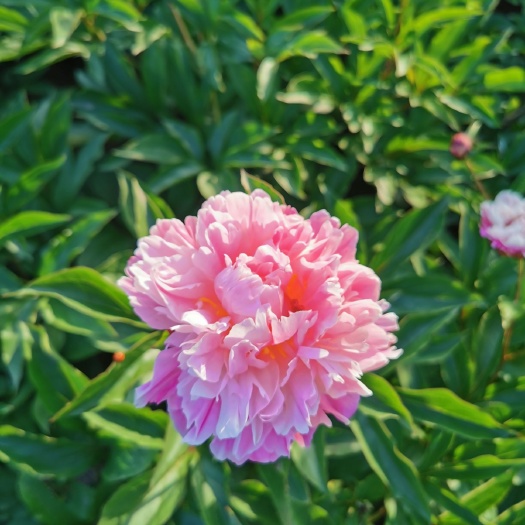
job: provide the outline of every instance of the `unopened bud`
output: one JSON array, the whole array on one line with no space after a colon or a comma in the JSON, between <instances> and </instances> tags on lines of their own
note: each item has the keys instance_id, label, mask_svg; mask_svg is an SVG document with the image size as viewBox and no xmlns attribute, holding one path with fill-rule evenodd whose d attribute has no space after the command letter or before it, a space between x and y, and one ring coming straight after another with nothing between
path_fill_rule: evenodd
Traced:
<instances>
[{"instance_id":1,"label":"unopened bud","mask_svg":"<svg viewBox=\"0 0 525 525\"><path fill-rule=\"evenodd\" d=\"M465 133L457 133L452 137L449 149L451 155L458 159L462 159L467 156L470 151L471 151L473 146L473 142L471 137Z\"/></svg>"},{"instance_id":2,"label":"unopened bud","mask_svg":"<svg viewBox=\"0 0 525 525\"><path fill-rule=\"evenodd\" d=\"M117 363L123 362L125 359L125 353L120 351L118 351L113 354L113 361Z\"/></svg>"}]
</instances>

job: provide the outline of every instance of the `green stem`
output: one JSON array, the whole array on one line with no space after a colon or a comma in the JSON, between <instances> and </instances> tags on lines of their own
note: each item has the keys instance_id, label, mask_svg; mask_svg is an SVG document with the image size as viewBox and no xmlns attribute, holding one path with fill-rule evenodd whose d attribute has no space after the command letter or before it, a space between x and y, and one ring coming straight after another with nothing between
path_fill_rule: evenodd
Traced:
<instances>
[{"instance_id":1,"label":"green stem","mask_svg":"<svg viewBox=\"0 0 525 525\"><path fill-rule=\"evenodd\" d=\"M491 196L490 195L485 188L481 181L476 178L474 174L474 171L470 162L469 159L465 159L465 164L470 174L473 181L477 188L485 199L487 200L491 200Z\"/></svg>"},{"instance_id":2,"label":"green stem","mask_svg":"<svg viewBox=\"0 0 525 525\"><path fill-rule=\"evenodd\" d=\"M518 262L518 268L517 285L514 300L517 306L521 300L521 296L523 285L523 280L525 273L525 258L520 258ZM509 356L508 352L508 348L510 344L512 336L513 328L514 323L512 321L509 326L505 332L503 341L502 358L504 361Z\"/></svg>"},{"instance_id":3,"label":"green stem","mask_svg":"<svg viewBox=\"0 0 525 525\"><path fill-rule=\"evenodd\" d=\"M195 59L197 55L197 47L188 29L180 12L176 7L171 4L168 4L177 25L181 34L183 40L186 45Z\"/></svg>"}]
</instances>

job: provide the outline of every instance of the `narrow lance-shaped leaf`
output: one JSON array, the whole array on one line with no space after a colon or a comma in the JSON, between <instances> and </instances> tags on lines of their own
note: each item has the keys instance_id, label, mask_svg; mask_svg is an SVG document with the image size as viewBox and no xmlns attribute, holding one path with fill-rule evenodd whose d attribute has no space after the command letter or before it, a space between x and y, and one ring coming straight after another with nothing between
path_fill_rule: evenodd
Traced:
<instances>
[{"instance_id":1,"label":"narrow lance-shaped leaf","mask_svg":"<svg viewBox=\"0 0 525 525\"><path fill-rule=\"evenodd\" d=\"M483 392L488 382L497 371L502 362L503 330L501 317L497 306L494 306L482 315L480 324L475 333L472 351L475 363L474 384L474 392L478 391Z\"/></svg>"},{"instance_id":2,"label":"narrow lance-shaped leaf","mask_svg":"<svg viewBox=\"0 0 525 525\"><path fill-rule=\"evenodd\" d=\"M303 447L296 443L292 446L291 455L291 459L300 473L321 492L327 492L327 482L328 484L327 473L326 458L325 453L324 426L317 429L310 447Z\"/></svg>"},{"instance_id":3,"label":"narrow lance-shaped leaf","mask_svg":"<svg viewBox=\"0 0 525 525\"><path fill-rule=\"evenodd\" d=\"M396 414L410 427L414 424L414 422L409 410L405 407L399 395L392 385L384 378L376 374L365 374L362 379L363 383L371 389L374 394L369 398L363 398L361 402L363 404L368 405L374 408L376 400L387 409Z\"/></svg>"},{"instance_id":4,"label":"narrow lance-shaped leaf","mask_svg":"<svg viewBox=\"0 0 525 525\"><path fill-rule=\"evenodd\" d=\"M49 485L43 480L28 474L22 473L18 479L18 490L22 500L30 511L32 516L40 523L44 525L54 525L58 523L66 523L69 525L87 525L87 521L73 511L59 495L51 489Z\"/></svg>"},{"instance_id":5,"label":"narrow lance-shaped leaf","mask_svg":"<svg viewBox=\"0 0 525 525\"><path fill-rule=\"evenodd\" d=\"M399 388L398 391L404 403L416 419L435 424L466 437L478 439L510 436L510 431L506 429L490 415L478 407L460 398L448 389L442 388L434 388L415 390Z\"/></svg>"},{"instance_id":6,"label":"narrow lance-shaped leaf","mask_svg":"<svg viewBox=\"0 0 525 525\"><path fill-rule=\"evenodd\" d=\"M50 274L41 276L30 283L26 288L10 295L22 297L27 296L41 296L54 298L81 312L89 315L98 316L108 320L137 323L134 313L124 292L93 269L85 267L76 267L66 269Z\"/></svg>"},{"instance_id":7,"label":"narrow lance-shaped leaf","mask_svg":"<svg viewBox=\"0 0 525 525\"><path fill-rule=\"evenodd\" d=\"M430 244L438 237L443 227L445 213L448 204L446 199L441 199L440 201L426 208L409 212L395 224L387 235L380 252L371 259L371 266L381 274L387 274L418 250L426 248Z\"/></svg>"},{"instance_id":8,"label":"narrow lance-shaped leaf","mask_svg":"<svg viewBox=\"0 0 525 525\"><path fill-rule=\"evenodd\" d=\"M284 204L284 197L268 183L252 175L248 174L245 170L241 170L241 183L244 189L247 193L251 193L254 189L261 189L265 191L272 199L272 200L281 204Z\"/></svg>"},{"instance_id":9,"label":"narrow lance-shaped leaf","mask_svg":"<svg viewBox=\"0 0 525 525\"><path fill-rule=\"evenodd\" d=\"M0 457L5 461L9 461L29 472L33 472L61 477L67 477L79 475L96 464L97 459L97 451L91 444L83 443L78 440L74 441L63 438L53 438L27 432L9 425L2 425L0 429Z\"/></svg>"},{"instance_id":10,"label":"narrow lance-shaped leaf","mask_svg":"<svg viewBox=\"0 0 525 525\"><path fill-rule=\"evenodd\" d=\"M0 223L0 245L13 237L21 235L34 235L53 228L66 222L71 219L69 215L51 213L40 211L24 211L15 215Z\"/></svg>"},{"instance_id":11,"label":"narrow lance-shaped leaf","mask_svg":"<svg viewBox=\"0 0 525 525\"><path fill-rule=\"evenodd\" d=\"M467 508L474 514L479 516L492 507L496 506L504 498L512 484L513 473L509 471L497 477L491 479L467 493L460 498L461 505ZM463 525L464 521L459 517L450 514L450 512L445 512L439 516L439 523L446 525Z\"/></svg>"},{"instance_id":12,"label":"narrow lance-shaped leaf","mask_svg":"<svg viewBox=\"0 0 525 525\"><path fill-rule=\"evenodd\" d=\"M85 388L89 382L86 376L67 361L52 348L47 332L41 327L34 327L32 331L34 340L28 365L28 370L33 384L43 405L52 413L62 408L64 404Z\"/></svg>"},{"instance_id":13,"label":"narrow lance-shaped leaf","mask_svg":"<svg viewBox=\"0 0 525 525\"><path fill-rule=\"evenodd\" d=\"M186 491L188 471L195 458L195 452L185 444L172 425L168 425L165 441L165 447L151 478L147 491L129 518L128 525L142 525L146 523L150 525L164 525L177 507L183 502Z\"/></svg>"},{"instance_id":14,"label":"narrow lance-shaped leaf","mask_svg":"<svg viewBox=\"0 0 525 525\"><path fill-rule=\"evenodd\" d=\"M94 236L115 216L115 210L104 210L95 212L80 219L67 230L63 232L52 240L43 253L39 273L41 275L51 273L64 267L84 250L90 239Z\"/></svg>"},{"instance_id":15,"label":"narrow lance-shaped leaf","mask_svg":"<svg viewBox=\"0 0 525 525\"><path fill-rule=\"evenodd\" d=\"M228 485L223 472L221 464L213 463L207 459L201 458L191 471L191 483L199 512L200 515L206 525L229 525L229 521L228 516L225 510L228 504L228 496L226 492Z\"/></svg>"},{"instance_id":16,"label":"narrow lance-shaped leaf","mask_svg":"<svg viewBox=\"0 0 525 525\"><path fill-rule=\"evenodd\" d=\"M361 447L363 453L369 464L385 485L389 487L396 500L423 523L430 523L430 511L428 505L428 498L418 477L416 469L406 456L402 454L395 445L391 436L382 422L369 418L358 412L351 422L350 425Z\"/></svg>"},{"instance_id":17,"label":"narrow lance-shaped leaf","mask_svg":"<svg viewBox=\"0 0 525 525\"><path fill-rule=\"evenodd\" d=\"M78 395L54 416L55 421L67 415L76 415L92 409L96 407L104 396L114 387L126 372L148 349L158 346L162 341L162 337L159 338L159 333L155 332L145 336L137 343L132 347L126 355L126 359L121 363L115 364L92 380Z\"/></svg>"}]
</instances>

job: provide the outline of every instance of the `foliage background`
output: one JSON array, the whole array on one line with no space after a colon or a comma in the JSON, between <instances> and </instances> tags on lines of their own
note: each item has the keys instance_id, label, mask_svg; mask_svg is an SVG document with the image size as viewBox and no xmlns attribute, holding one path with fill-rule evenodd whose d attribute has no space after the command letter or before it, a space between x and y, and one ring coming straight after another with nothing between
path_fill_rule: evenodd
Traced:
<instances>
[{"instance_id":1,"label":"foliage background","mask_svg":"<svg viewBox=\"0 0 525 525\"><path fill-rule=\"evenodd\" d=\"M50 524L152 525L251 524L519 524L525 522L525 310L517 284L517 262L494 253L478 233L479 202L507 187L525 193L525 90L523 1L442 0L438 3L421 0L52 0L2 0L0 7L0 288L1 359L0 370L0 522L15 525ZM386 298L401 318L398 344L406 350L400 361L365 379L376 395L364 401L349 428L339 424L318 432L312 449L294 448L290 461L239 467L214 461L205 446L195 449L182 444L162 410L133 408L133 388L147 378L164 334L153 333L134 316L123 293L114 285L135 245L156 218L194 214L203 200L223 189L241 189L240 168L257 177L244 179L244 187L269 183L306 215L322 207L360 229L360 260L380 273ZM448 154L450 137L460 130L475 136L475 150L463 161ZM124 362L112 362L112 353L127 352Z\"/></svg>"}]
</instances>

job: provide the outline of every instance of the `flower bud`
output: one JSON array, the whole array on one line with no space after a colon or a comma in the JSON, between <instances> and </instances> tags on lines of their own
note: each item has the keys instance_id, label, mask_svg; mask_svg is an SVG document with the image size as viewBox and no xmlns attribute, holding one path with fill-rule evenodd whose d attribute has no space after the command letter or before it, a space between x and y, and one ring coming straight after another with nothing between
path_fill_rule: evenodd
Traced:
<instances>
[{"instance_id":1,"label":"flower bud","mask_svg":"<svg viewBox=\"0 0 525 525\"><path fill-rule=\"evenodd\" d=\"M455 133L452 138L449 149L451 155L458 159L464 159L472 149L473 145L473 142L471 137L465 133Z\"/></svg>"},{"instance_id":2,"label":"flower bud","mask_svg":"<svg viewBox=\"0 0 525 525\"><path fill-rule=\"evenodd\" d=\"M125 359L125 353L120 351L118 351L113 354L113 361L117 363L123 362Z\"/></svg>"}]
</instances>

